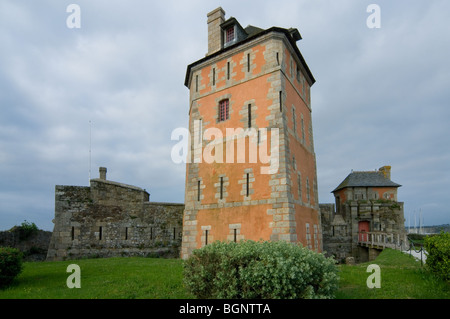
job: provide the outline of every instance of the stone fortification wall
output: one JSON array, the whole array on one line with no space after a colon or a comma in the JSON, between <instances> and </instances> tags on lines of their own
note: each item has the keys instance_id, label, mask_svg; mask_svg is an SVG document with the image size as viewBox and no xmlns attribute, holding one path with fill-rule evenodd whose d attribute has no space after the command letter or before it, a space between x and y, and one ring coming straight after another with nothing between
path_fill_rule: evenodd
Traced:
<instances>
[{"instance_id":1,"label":"stone fortification wall","mask_svg":"<svg viewBox=\"0 0 450 319\"><path fill-rule=\"evenodd\" d=\"M45 260L52 233L48 231L40 230L39 229L35 231L25 238L22 238L18 227L14 227L10 230L6 231L0 231L0 247L11 247L20 250L23 254L25 261L41 261Z\"/></svg>"},{"instance_id":2,"label":"stone fortification wall","mask_svg":"<svg viewBox=\"0 0 450 319\"><path fill-rule=\"evenodd\" d=\"M68 186L55 186L55 210L54 229L47 256L47 260L59 260L83 258L126 256L146 256L179 257L181 243L182 217L184 208L184 204L162 203L155 203L149 202L149 195L145 190L129 185L108 181L104 179L92 179L90 187Z\"/></svg>"}]
</instances>

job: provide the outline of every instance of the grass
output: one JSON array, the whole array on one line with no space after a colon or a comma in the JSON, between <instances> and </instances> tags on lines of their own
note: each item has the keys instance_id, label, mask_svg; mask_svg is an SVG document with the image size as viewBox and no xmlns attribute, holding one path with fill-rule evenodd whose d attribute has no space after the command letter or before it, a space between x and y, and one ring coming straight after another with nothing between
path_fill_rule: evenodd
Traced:
<instances>
[{"instance_id":1,"label":"grass","mask_svg":"<svg viewBox=\"0 0 450 319\"><path fill-rule=\"evenodd\" d=\"M352 266L348 265L340 265L340 288L336 295L336 299L450 299L450 284L439 279L430 273L413 257L407 254L391 249L385 249L377 258L375 261ZM369 264L377 264L380 268L381 288L368 288L366 282L371 273L366 271Z\"/></svg>"},{"instance_id":2,"label":"grass","mask_svg":"<svg viewBox=\"0 0 450 319\"><path fill-rule=\"evenodd\" d=\"M192 298L187 293L181 283L182 279L182 260L171 259L143 258L130 258L85 259L59 262L25 262L23 271L9 288L0 290L0 299L12 298L17 299L142 299L173 299ZM66 284L66 280L72 274L66 272L67 266L71 264L76 264L80 266L81 289L74 288L69 289Z\"/></svg>"},{"instance_id":3,"label":"grass","mask_svg":"<svg viewBox=\"0 0 450 319\"><path fill-rule=\"evenodd\" d=\"M0 289L0 299L152 299L190 299L194 297L187 293L182 284L182 260L176 259L130 258L87 259L57 262L30 262L24 263L24 269L10 288ZM450 299L450 289L449 284L441 281L426 271L413 257L397 251L386 249L372 262L352 266L346 265L340 265L340 287L336 295L336 299L435 299ZM370 274L365 271L370 263L380 265L381 273L381 288L367 289L366 280ZM71 273L66 273L67 265L76 264L80 266L81 272L81 288L69 289L66 284L66 280Z\"/></svg>"}]
</instances>

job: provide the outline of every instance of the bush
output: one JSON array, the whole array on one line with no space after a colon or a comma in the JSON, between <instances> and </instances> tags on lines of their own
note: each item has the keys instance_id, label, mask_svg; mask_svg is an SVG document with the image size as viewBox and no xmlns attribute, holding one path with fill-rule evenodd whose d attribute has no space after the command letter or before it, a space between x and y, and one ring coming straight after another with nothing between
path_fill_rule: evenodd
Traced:
<instances>
[{"instance_id":1,"label":"bush","mask_svg":"<svg viewBox=\"0 0 450 319\"><path fill-rule=\"evenodd\" d=\"M431 271L445 280L450 281L450 233L441 232L439 235L431 236L426 237L424 241L424 247L427 255L426 264Z\"/></svg>"},{"instance_id":2,"label":"bush","mask_svg":"<svg viewBox=\"0 0 450 319\"><path fill-rule=\"evenodd\" d=\"M258 242L246 240L238 243L230 242L215 242L200 249L194 250L192 255L184 262L184 283L189 292L198 298L253 299L261 298L265 299L320 298L333 298L338 286L337 268L334 260L303 247L282 241L272 242Z\"/></svg>"},{"instance_id":3,"label":"bush","mask_svg":"<svg viewBox=\"0 0 450 319\"><path fill-rule=\"evenodd\" d=\"M25 220L21 225L17 227L18 233L19 231L19 236L21 240L24 240L30 237L30 236L38 231L38 228L35 223L30 223Z\"/></svg>"},{"instance_id":4,"label":"bush","mask_svg":"<svg viewBox=\"0 0 450 319\"><path fill-rule=\"evenodd\" d=\"M23 268L22 259L22 253L17 249L9 247L0 247L0 288L7 286L12 282L17 275L19 275Z\"/></svg>"}]
</instances>

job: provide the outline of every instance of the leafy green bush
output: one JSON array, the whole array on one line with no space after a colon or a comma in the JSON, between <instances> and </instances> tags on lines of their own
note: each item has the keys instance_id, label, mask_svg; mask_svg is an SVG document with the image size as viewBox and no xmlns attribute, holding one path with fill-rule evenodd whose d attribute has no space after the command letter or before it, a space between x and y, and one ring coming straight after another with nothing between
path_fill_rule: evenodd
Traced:
<instances>
[{"instance_id":1,"label":"leafy green bush","mask_svg":"<svg viewBox=\"0 0 450 319\"><path fill-rule=\"evenodd\" d=\"M9 247L0 247L0 288L7 286L12 282L17 275L19 275L23 268L22 259L22 253L17 249Z\"/></svg>"},{"instance_id":2,"label":"leafy green bush","mask_svg":"<svg viewBox=\"0 0 450 319\"><path fill-rule=\"evenodd\" d=\"M333 298L338 286L338 271L334 260L303 247L282 241L272 242L258 242L248 240L237 243L217 241L200 249L194 250L192 255L185 261L183 270L184 284L190 293L198 298L253 299L261 298L265 299L318 298Z\"/></svg>"},{"instance_id":3,"label":"leafy green bush","mask_svg":"<svg viewBox=\"0 0 450 319\"><path fill-rule=\"evenodd\" d=\"M431 236L425 238L424 243L424 248L425 248L427 257L426 262L427 267L434 273L446 280L450 282L450 233L441 232L439 235Z\"/></svg>"},{"instance_id":4,"label":"leafy green bush","mask_svg":"<svg viewBox=\"0 0 450 319\"><path fill-rule=\"evenodd\" d=\"M38 231L38 228L35 223L32 223L28 222L25 220L21 225L17 227L19 234L20 239L23 240L24 240L30 237L30 236Z\"/></svg>"}]
</instances>

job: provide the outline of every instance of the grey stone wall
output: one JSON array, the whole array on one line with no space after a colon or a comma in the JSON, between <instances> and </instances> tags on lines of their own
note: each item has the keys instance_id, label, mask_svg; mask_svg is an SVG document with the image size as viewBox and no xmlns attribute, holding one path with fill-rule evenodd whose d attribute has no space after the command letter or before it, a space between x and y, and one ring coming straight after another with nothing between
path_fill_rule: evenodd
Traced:
<instances>
[{"instance_id":1,"label":"grey stone wall","mask_svg":"<svg viewBox=\"0 0 450 319\"><path fill-rule=\"evenodd\" d=\"M21 238L20 233L16 227L8 231L0 231L0 247L10 247L15 248L21 251L24 255L24 261L41 261L45 260L50 241L52 234L51 232L42 230L38 230L32 233L29 237L25 238Z\"/></svg>"},{"instance_id":2,"label":"grey stone wall","mask_svg":"<svg viewBox=\"0 0 450 319\"><path fill-rule=\"evenodd\" d=\"M69 186L56 185L55 190L55 210L54 229L47 255L47 260L59 260L85 258L125 256L146 256L179 257L181 243L182 217L184 208L183 204L149 202L149 195L145 190L132 186L101 179L92 179L89 187Z\"/></svg>"}]
</instances>

